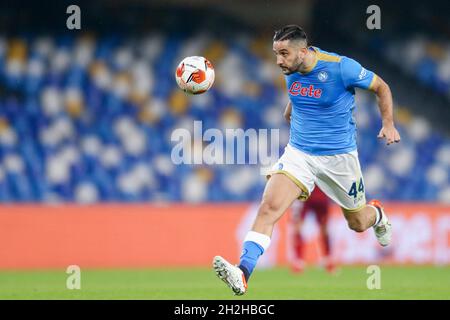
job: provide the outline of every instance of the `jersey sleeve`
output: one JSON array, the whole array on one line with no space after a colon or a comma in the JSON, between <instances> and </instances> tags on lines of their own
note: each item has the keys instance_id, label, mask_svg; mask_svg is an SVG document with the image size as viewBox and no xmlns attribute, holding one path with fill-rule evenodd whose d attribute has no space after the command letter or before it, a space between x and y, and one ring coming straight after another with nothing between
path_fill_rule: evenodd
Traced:
<instances>
[{"instance_id":1,"label":"jersey sleeve","mask_svg":"<svg viewBox=\"0 0 450 320\"><path fill-rule=\"evenodd\" d=\"M341 75L344 85L347 89L350 88L355 88L370 89L373 84L376 77L376 74L371 71L364 68L358 62L353 59L347 57L343 57L341 61Z\"/></svg>"}]
</instances>

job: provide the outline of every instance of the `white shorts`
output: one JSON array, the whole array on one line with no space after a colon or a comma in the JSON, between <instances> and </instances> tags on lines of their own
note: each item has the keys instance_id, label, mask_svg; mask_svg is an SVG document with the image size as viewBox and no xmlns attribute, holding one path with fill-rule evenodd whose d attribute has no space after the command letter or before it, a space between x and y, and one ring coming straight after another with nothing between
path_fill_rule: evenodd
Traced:
<instances>
[{"instance_id":1,"label":"white shorts","mask_svg":"<svg viewBox=\"0 0 450 320\"><path fill-rule=\"evenodd\" d=\"M357 152L356 150L349 153L327 156L316 156L307 154L295 148L288 144L282 156L272 168L268 176L269 177L273 174L280 173L285 174L303 191L298 199L306 201L316 185L329 197L341 207L350 211L357 211L366 204L365 189Z\"/></svg>"}]
</instances>

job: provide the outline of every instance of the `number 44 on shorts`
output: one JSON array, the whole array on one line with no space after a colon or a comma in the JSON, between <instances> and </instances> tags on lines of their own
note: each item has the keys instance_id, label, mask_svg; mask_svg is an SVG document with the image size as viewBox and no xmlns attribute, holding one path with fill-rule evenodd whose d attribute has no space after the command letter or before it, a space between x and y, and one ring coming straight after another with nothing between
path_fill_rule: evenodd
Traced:
<instances>
[{"instance_id":1,"label":"number 44 on shorts","mask_svg":"<svg viewBox=\"0 0 450 320\"><path fill-rule=\"evenodd\" d=\"M356 182L353 182L353 183L348 193L349 196L354 196L352 197L357 198L359 192L363 193L364 191L364 186L362 176L359 181L358 185L358 187Z\"/></svg>"}]
</instances>

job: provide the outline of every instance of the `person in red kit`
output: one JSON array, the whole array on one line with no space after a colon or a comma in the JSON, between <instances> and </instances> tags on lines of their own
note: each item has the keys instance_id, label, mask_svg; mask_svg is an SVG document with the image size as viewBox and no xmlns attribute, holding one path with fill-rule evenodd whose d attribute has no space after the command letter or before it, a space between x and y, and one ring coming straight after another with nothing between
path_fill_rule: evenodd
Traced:
<instances>
[{"instance_id":1,"label":"person in red kit","mask_svg":"<svg viewBox=\"0 0 450 320\"><path fill-rule=\"evenodd\" d=\"M305 265L304 260L304 240L301 231L302 226L307 214L313 214L319 226L320 238L321 246L324 251L324 257L325 267L328 272L333 273L335 272L335 266L331 258L331 250L330 239L327 228L330 209L330 200L319 188L315 188L310 197L306 202L297 201L292 207L292 212L290 221L293 232L292 234L293 238L292 240L294 256L291 266L292 271L298 273L303 271Z\"/></svg>"}]
</instances>

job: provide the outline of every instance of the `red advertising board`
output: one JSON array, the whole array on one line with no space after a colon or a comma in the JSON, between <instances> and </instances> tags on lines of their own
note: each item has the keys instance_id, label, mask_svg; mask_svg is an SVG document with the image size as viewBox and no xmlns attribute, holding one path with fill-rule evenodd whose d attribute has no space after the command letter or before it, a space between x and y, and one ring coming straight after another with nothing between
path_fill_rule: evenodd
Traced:
<instances>
[{"instance_id":1,"label":"red advertising board","mask_svg":"<svg viewBox=\"0 0 450 320\"><path fill-rule=\"evenodd\" d=\"M214 255L220 255L237 262L241 248L242 239L251 226L257 208L256 204L243 203L239 204L167 205L132 205L116 204L85 206L67 205L58 206L24 205L0 206L0 269L55 268L76 265L93 268L116 267L209 266ZM337 208L333 208L329 229L332 239L333 256L337 263L350 264L384 263L395 264L450 264L450 207L427 204L399 204L391 203L385 205L393 226L393 241L391 246L382 249L377 243L372 230L357 234L349 229L344 218ZM287 264L290 258L290 230L286 214L276 226L270 247L260 260L259 267ZM317 240L318 230L314 220L307 218L302 231L306 240L306 257L308 263L316 263L320 260L321 249Z\"/></svg>"}]
</instances>

